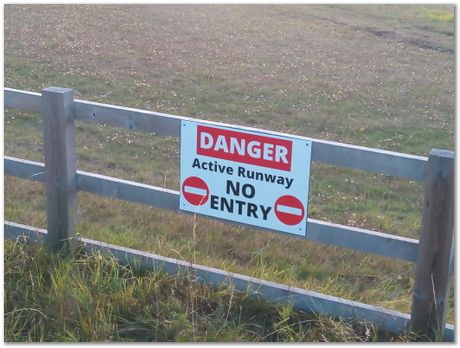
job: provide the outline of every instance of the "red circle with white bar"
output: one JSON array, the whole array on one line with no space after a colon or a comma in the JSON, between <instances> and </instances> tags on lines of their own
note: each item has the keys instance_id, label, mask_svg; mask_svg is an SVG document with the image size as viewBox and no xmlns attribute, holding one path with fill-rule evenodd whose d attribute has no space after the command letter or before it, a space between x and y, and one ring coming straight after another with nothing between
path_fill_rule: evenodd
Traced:
<instances>
[{"instance_id":1,"label":"red circle with white bar","mask_svg":"<svg viewBox=\"0 0 460 348\"><path fill-rule=\"evenodd\" d=\"M291 226L299 224L303 219L305 214L305 210L303 205L301 201L297 198L293 196L289 195L284 195L277 199L274 206L275 210L275 214L279 221L287 225Z\"/></svg>"},{"instance_id":2,"label":"red circle with white bar","mask_svg":"<svg viewBox=\"0 0 460 348\"><path fill-rule=\"evenodd\" d=\"M191 176L184 180L182 187L182 192L185 199L191 204L196 206L200 206L206 203L209 197L209 190L208 186L205 181L200 178L195 176Z\"/></svg>"}]
</instances>

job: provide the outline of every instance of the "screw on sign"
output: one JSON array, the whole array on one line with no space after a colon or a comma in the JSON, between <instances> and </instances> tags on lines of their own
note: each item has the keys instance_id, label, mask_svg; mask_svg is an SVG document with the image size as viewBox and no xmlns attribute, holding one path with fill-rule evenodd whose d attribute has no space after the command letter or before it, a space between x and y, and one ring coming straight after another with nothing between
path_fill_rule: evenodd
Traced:
<instances>
[{"instance_id":1,"label":"screw on sign","mask_svg":"<svg viewBox=\"0 0 460 348\"><path fill-rule=\"evenodd\" d=\"M305 210L303 205L301 201L297 198L293 196L289 195L285 195L278 198L275 203L275 213L280 222L291 226L299 224L303 219L305 214Z\"/></svg>"},{"instance_id":2,"label":"screw on sign","mask_svg":"<svg viewBox=\"0 0 460 348\"><path fill-rule=\"evenodd\" d=\"M205 181L200 178L195 176L191 176L184 180L182 187L182 191L183 195L187 201L191 204L196 206L200 206L206 203L209 197L209 190L208 186Z\"/></svg>"}]
</instances>

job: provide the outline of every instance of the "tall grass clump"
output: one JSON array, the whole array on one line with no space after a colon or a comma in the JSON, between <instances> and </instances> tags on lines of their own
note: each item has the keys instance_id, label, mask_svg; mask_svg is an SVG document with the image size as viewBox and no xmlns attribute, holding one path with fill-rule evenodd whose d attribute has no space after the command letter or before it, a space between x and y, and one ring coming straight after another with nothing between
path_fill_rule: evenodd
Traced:
<instances>
[{"instance_id":1,"label":"tall grass clump","mask_svg":"<svg viewBox=\"0 0 460 348\"><path fill-rule=\"evenodd\" d=\"M5 300L4 333L6 342L94 342L131 341L135 342L156 341L274 341L278 342L321 341L333 342L392 341L407 340L411 337L395 337L377 331L374 327L361 323L354 324L297 311L289 305L277 305L234 290L227 286L213 288L197 283L189 273L170 277L160 272L142 272L120 265L112 256L95 252L79 251L69 256L52 253L44 246L30 245L17 241L5 241Z\"/></svg>"}]
</instances>

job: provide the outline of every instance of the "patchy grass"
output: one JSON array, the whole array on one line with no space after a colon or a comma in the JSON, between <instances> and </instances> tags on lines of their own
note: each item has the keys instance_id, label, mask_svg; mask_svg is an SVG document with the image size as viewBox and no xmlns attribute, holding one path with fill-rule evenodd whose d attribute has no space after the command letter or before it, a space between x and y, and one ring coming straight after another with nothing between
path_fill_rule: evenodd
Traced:
<instances>
[{"instance_id":1,"label":"patchy grass","mask_svg":"<svg viewBox=\"0 0 460 348\"><path fill-rule=\"evenodd\" d=\"M434 8L430 9L424 9L422 12L422 16L427 19L434 21L446 22L453 23L455 17L453 12L452 11Z\"/></svg>"},{"instance_id":2,"label":"patchy grass","mask_svg":"<svg viewBox=\"0 0 460 348\"><path fill-rule=\"evenodd\" d=\"M90 253L79 251L74 255L67 256L54 254L40 246L29 246L17 241L5 241L5 342L146 342L150 341L239 342L376 342L381 341L402 342L420 339L413 335L393 336L380 332L370 325L363 323L350 323L325 317L320 317L294 310L291 305L276 305L236 291L229 287L210 288L197 283L190 274L181 274L174 277L158 272L141 273L131 268L120 266L113 257L98 252Z\"/></svg>"},{"instance_id":3,"label":"patchy grass","mask_svg":"<svg viewBox=\"0 0 460 348\"><path fill-rule=\"evenodd\" d=\"M454 149L454 43L452 22L428 20L422 14L437 11L453 12L452 7L384 5L380 6L247 5L217 6L191 5L111 6L103 5L5 5L5 86L36 91L51 85L75 88L77 98L256 127L427 156L432 148ZM199 263L406 312L410 310L415 265L227 224L203 218L196 219L132 203L111 200L79 192L80 216L78 232L83 236ZM423 184L359 171L314 164L312 169L309 214L313 218L417 238L420 227ZM100 125L77 123L77 156L79 169L178 190L179 140ZM5 108L5 154L43 162L42 122L39 116ZM15 178L5 177L5 219L46 228L43 186ZM452 291L448 319L452 323L454 315ZM233 340L237 336L222 330L218 334ZM87 23L98 23L97 30ZM257 336L243 336L249 340Z\"/></svg>"}]
</instances>

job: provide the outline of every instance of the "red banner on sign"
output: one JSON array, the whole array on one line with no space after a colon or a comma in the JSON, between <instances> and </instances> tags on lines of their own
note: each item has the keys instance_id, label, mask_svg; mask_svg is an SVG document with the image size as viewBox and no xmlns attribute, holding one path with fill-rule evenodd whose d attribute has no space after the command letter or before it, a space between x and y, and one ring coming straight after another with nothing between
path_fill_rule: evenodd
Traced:
<instances>
[{"instance_id":1,"label":"red banner on sign","mask_svg":"<svg viewBox=\"0 0 460 348\"><path fill-rule=\"evenodd\" d=\"M276 138L224 129L198 125L197 128L197 154L207 156L238 162L276 169L287 171L291 170L292 146L292 141L284 139Z\"/></svg>"}]
</instances>

